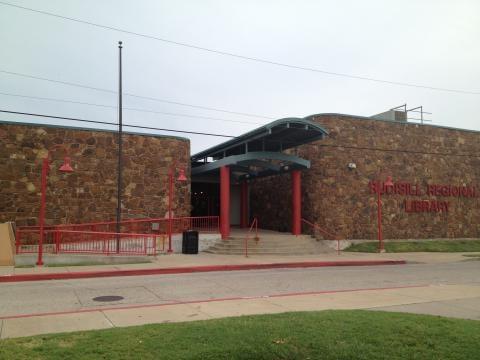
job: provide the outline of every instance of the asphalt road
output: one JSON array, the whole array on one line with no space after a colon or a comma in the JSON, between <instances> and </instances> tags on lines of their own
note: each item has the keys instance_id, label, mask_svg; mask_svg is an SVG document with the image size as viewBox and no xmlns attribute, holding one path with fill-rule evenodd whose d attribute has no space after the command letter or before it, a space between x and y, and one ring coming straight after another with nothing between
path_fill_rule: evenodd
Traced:
<instances>
[{"instance_id":1,"label":"asphalt road","mask_svg":"<svg viewBox=\"0 0 480 360\"><path fill-rule=\"evenodd\" d=\"M390 266L332 267L301 269L279 269L164 275L102 278L71 280L7 283L0 284L0 317L68 311L107 307L157 304L227 298L242 298L335 290L348 290L382 288L419 285L480 285L480 261L466 261L462 262L435 264L414 264ZM93 299L101 296L122 296L122 301L100 302Z\"/></svg>"}]
</instances>

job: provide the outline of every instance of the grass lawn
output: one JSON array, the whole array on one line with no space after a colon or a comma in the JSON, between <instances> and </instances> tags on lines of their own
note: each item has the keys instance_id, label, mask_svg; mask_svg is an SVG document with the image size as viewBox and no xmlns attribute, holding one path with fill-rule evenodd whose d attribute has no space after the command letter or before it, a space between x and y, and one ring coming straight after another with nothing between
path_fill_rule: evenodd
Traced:
<instances>
[{"instance_id":1,"label":"grass lawn","mask_svg":"<svg viewBox=\"0 0 480 360\"><path fill-rule=\"evenodd\" d=\"M145 260L140 260L123 263L106 263L99 261L80 262L76 263L58 263L43 265L46 267L62 267L83 266L95 266L102 265L109 266L133 264L140 264L151 263L151 261L147 259Z\"/></svg>"},{"instance_id":2,"label":"grass lawn","mask_svg":"<svg viewBox=\"0 0 480 360\"><path fill-rule=\"evenodd\" d=\"M385 242L384 244L386 252L480 252L480 240L446 241L439 240L437 241L425 241L403 242ZM378 252L378 241L375 242L369 242L354 244L343 251L360 252Z\"/></svg>"},{"instance_id":3,"label":"grass lawn","mask_svg":"<svg viewBox=\"0 0 480 360\"><path fill-rule=\"evenodd\" d=\"M0 359L200 359L478 359L480 355L480 321L465 320L408 314L362 311L321 311L252 316L203 321L152 325L14 339L0 341Z\"/></svg>"},{"instance_id":4,"label":"grass lawn","mask_svg":"<svg viewBox=\"0 0 480 360\"><path fill-rule=\"evenodd\" d=\"M151 261L147 259L143 260L139 260L125 263L106 263L99 261L86 261L75 263L60 263L46 264L42 266L44 267L62 267L85 266L94 266L103 265L107 266L116 265L139 264L151 263L152 261ZM14 267L17 268L33 268L36 266L34 265L18 265Z\"/></svg>"}]
</instances>

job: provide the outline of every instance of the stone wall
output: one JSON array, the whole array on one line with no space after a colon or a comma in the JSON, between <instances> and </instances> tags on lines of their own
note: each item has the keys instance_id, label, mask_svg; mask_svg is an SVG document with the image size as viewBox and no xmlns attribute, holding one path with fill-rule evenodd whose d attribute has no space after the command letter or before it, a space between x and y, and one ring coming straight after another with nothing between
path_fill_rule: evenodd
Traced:
<instances>
[{"instance_id":1,"label":"stone wall","mask_svg":"<svg viewBox=\"0 0 480 360\"><path fill-rule=\"evenodd\" d=\"M28 124L0 123L0 222L16 221L18 225L37 225L40 204L41 162L51 147L58 144L67 147L75 172L65 175L57 170L63 161L63 150L54 151L52 166L48 177L46 223L50 224L104 221L115 219L117 203L117 134L109 131L97 131L75 128ZM123 182L122 218L164 217L167 212L168 200L168 170L175 163L178 169L184 169L189 181L175 184L174 214L180 216L189 216L190 208L190 145L188 139L172 137L126 133L123 138L124 159Z\"/></svg>"},{"instance_id":2,"label":"stone wall","mask_svg":"<svg viewBox=\"0 0 480 360\"><path fill-rule=\"evenodd\" d=\"M249 185L250 215L251 219L257 217L260 228L269 229L285 232L291 232L291 177L289 173L279 174L279 175L252 180Z\"/></svg>"},{"instance_id":3,"label":"stone wall","mask_svg":"<svg viewBox=\"0 0 480 360\"><path fill-rule=\"evenodd\" d=\"M303 217L347 239L377 239L377 196L370 188L369 182L392 176L394 183L408 183L421 189L422 195L383 194L383 226L384 238L398 239L405 238L471 238L480 236L480 180L480 132L444 128L435 126L385 121L342 115L318 115L311 118L330 133L325 139L298 148L298 155L311 161L311 169L302 172L302 207ZM262 213L260 221L264 227L280 230L291 225L291 202L290 175L285 175L253 181L251 185L251 211ZM433 184L476 187L476 197L435 196L426 194L427 186ZM405 202L422 200L448 202L448 211L405 212ZM349 169L348 163L355 163L357 169Z\"/></svg>"}]
</instances>

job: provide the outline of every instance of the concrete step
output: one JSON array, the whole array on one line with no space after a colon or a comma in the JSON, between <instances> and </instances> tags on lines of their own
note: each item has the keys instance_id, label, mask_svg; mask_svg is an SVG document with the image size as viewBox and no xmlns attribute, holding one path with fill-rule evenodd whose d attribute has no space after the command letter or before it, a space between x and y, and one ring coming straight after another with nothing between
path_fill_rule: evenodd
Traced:
<instances>
[{"instance_id":1,"label":"concrete step","mask_svg":"<svg viewBox=\"0 0 480 360\"><path fill-rule=\"evenodd\" d=\"M324 249L326 248L318 249L290 249L286 250L276 249L250 249L249 247L248 252L251 253L265 253L286 254L293 253L298 254L325 253L329 253L333 249ZM205 250L211 253L224 254L243 254L245 251L245 249L236 249L232 250L218 249L209 249Z\"/></svg>"},{"instance_id":2,"label":"concrete step","mask_svg":"<svg viewBox=\"0 0 480 360\"><path fill-rule=\"evenodd\" d=\"M300 244L315 243L319 243L320 242L315 239L294 238L282 239L265 239L261 238L258 240L253 239L255 238L249 238L248 241L249 243L268 244ZM227 240L219 241L219 243L226 244L236 244L245 243L246 239L242 238L244 239L231 239Z\"/></svg>"},{"instance_id":3,"label":"concrete step","mask_svg":"<svg viewBox=\"0 0 480 360\"><path fill-rule=\"evenodd\" d=\"M314 249L319 248L324 246L318 246L307 244L309 245L299 246L300 245L294 246L256 246L249 244L248 243L248 248L252 249L265 250L271 250L269 249L276 250L284 250L286 251L296 249ZM209 248L211 249L228 251L231 250L243 249L246 247L244 246L221 246L215 245Z\"/></svg>"},{"instance_id":4,"label":"concrete step","mask_svg":"<svg viewBox=\"0 0 480 360\"><path fill-rule=\"evenodd\" d=\"M310 236L306 235L292 236L294 235L277 235L279 236L270 235L266 236L266 235L259 234L259 239L265 241L293 241L306 240L310 240L315 239ZM243 240L248 236L232 236L226 241L238 241ZM250 239L254 239L255 235L253 234L248 237Z\"/></svg>"},{"instance_id":5,"label":"concrete step","mask_svg":"<svg viewBox=\"0 0 480 360\"><path fill-rule=\"evenodd\" d=\"M335 252L332 250L325 250L319 251L321 250L313 251L304 250L292 251L293 250L287 251L255 251L249 249L247 254L256 255L300 255L319 254L323 254ZM209 249L203 252L222 255L244 255L245 251L214 251Z\"/></svg>"},{"instance_id":6,"label":"concrete step","mask_svg":"<svg viewBox=\"0 0 480 360\"><path fill-rule=\"evenodd\" d=\"M256 245L261 246L265 245L266 246L291 246L300 245L317 244L321 242L313 241L303 241L305 240L299 241L263 241L261 240L257 241L253 239L249 239L248 244ZM235 246L239 245L243 246L244 245L246 241L244 240L242 241L227 241L217 242L218 245L225 246Z\"/></svg>"},{"instance_id":7,"label":"concrete step","mask_svg":"<svg viewBox=\"0 0 480 360\"><path fill-rule=\"evenodd\" d=\"M250 242L270 244L301 244L305 243L318 242L314 239L301 239L303 238L295 239L277 239L273 240L260 238L259 240L255 240L254 238L249 238L248 240L249 244ZM222 243L229 244L244 243L246 239L242 238L244 239L231 239L222 241Z\"/></svg>"},{"instance_id":8,"label":"concrete step","mask_svg":"<svg viewBox=\"0 0 480 360\"><path fill-rule=\"evenodd\" d=\"M297 255L312 254L329 253L335 250L331 248L313 238L309 235L300 235L296 236L289 233L278 233L271 231L262 231L258 233L259 239L257 242L254 238L256 233L240 232L234 232L228 240L218 242L213 246L206 250L207 253L222 254L241 255L245 253L245 240L248 235L248 253L258 255Z\"/></svg>"},{"instance_id":9,"label":"concrete step","mask_svg":"<svg viewBox=\"0 0 480 360\"><path fill-rule=\"evenodd\" d=\"M335 250L312 239L296 239L296 242L289 239L286 241L262 241L248 240L248 253L259 255L298 255L306 254L329 253ZM227 240L216 244L207 250L208 253L221 254L241 255L245 253L245 240Z\"/></svg>"}]
</instances>

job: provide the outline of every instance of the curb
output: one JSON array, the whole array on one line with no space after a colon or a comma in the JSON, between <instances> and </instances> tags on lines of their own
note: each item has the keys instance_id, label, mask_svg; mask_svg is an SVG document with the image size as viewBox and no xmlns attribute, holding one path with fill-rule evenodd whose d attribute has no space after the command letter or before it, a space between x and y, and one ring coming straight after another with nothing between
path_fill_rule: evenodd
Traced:
<instances>
[{"instance_id":1,"label":"curb","mask_svg":"<svg viewBox=\"0 0 480 360\"><path fill-rule=\"evenodd\" d=\"M73 272L38 274L4 275L0 277L0 283L34 281L75 279L105 277L136 276L149 275L178 274L202 272L229 271L255 270L268 269L309 268L343 266L368 266L391 265L402 265L406 264L406 260L372 260L370 261L334 261L312 262L271 263L257 264L223 265L195 266L191 267L182 267L143 269L115 270L94 271L84 272Z\"/></svg>"}]
</instances>

